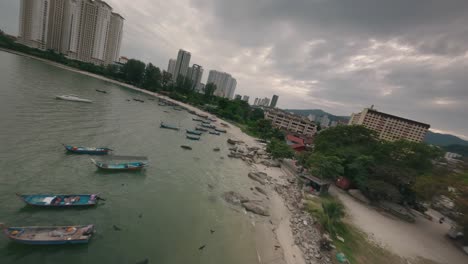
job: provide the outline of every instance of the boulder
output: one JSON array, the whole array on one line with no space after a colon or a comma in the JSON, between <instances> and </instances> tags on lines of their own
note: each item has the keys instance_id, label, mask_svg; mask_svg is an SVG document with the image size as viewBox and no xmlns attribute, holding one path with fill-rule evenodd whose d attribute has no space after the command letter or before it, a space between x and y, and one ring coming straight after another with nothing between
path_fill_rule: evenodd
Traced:
<instances>
[{"instance_id":1,"label":"boulder","mask_svg":"<svg viewBox=\"0 0 468 264\"><path fill-rule=\"evenodd\" d=\"M249 200L249 199L236 192L232 191L228 191L230 192L225 192L223 195L224 200L229 203L235 205L240 205L245 202L248 202Z\"/></svg>"},{"instance_id":2,"label":"boulder","mask_svg":"<svg viewBox=\"0 0 468 264\"><path fill-rule=\"evenodd\" d=\"M270 215L266 208L265 208L261 205L259 203L248 201L250 202L246 202L242 203L242 205L246 210L256 214L264 216L268 216Z\"/></svg>"},{"instance_id":3,"label":"boulder","mask_svg":"<svg viewBox=\"0 0 468 264\"><path fill-rule=\"evenodd\" d=\"M258 192L263 194L267 196L267 194L265 190L259 187L255 187L255 188Z\"/></svg>"},{"instance_id":4,"label":"boulder","mask_svg":"<svg viewBox=\"0 0 468 264\"><path fill-rule=\"evenodd\" d=\"M248 175L248 177L255 181L259 182L260 184L265 185L265 179L264 179L260 176L259 175L259 174L254 172L250 172Z\"/></svg>"}]
</instances>

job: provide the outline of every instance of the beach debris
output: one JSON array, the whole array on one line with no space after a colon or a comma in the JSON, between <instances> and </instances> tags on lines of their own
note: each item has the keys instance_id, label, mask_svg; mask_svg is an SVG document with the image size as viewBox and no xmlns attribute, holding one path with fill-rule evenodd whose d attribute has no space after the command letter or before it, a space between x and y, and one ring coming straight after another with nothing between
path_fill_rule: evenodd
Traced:
<instances>
[{"instance_id":1,"label":"beach debris","mask_svg":"<svg viewBox=\"0 0 468 264\"><path fill-rule=\"evenodd\" d=\"M210 229L210 233L212 234L216 231L215 230Z\"/></svg>"},{"instance_id":2,"label":"beach debris","mask_svg":"<svg viewBox=\"0 0 468 264\"><path fill-rule=\"evenodd\" d=\"M270 215L267 209L257 202L251 201L247 202L242 203L242 205L247 211L260 215L264 216L268 216Z\"/></svg>"},{"instance_id":3,"label":"beach debris","mask_svg":"<svg viewBox=\"0 0 468 264\"><path fill-rule=\"evenodd\" d=\"M143 214L141 212L138 217L141 218L143 217Z\"/></svg>"},{"instance_id":4,"label":"beach debris","mask_svg":"<svg viewBox=\"0 0 468 264\"><path fill-rule=\"evenodd\" d=\"M274 246L275 250L276 250L282 247L278 245L276 245Z\"/></svg>"},{"instance_id":5,"label":"beach debris","mask_svg":"<svg viewBox=\"0 0 468 264\"><path fill-rule=\"evenodd\" d=\"M343 244L345 242L344 238L338 235L336 235L337 240L341 241Z\"/></svg>"},{"instance_id":6,"label":"beach debris","mask_svg":"<svg viewBox=\"0 0 468 264\"><path fill-rule=\"evenodd\" d=\"M115 225L113 225L113 229L116 231L121 231L122 229Z\"/></svg>"},{"instance_id":7,"label":"beach debris","mask_svg":"<svg viewBox=\"0 0 468 264\"><path fill-rule=\"evenodd\" d=\"M147 258L143 260L136 263L137 264L148 264L149 263L149 259Z\"/></svg>"},{"instance_id":8,"label":"beach debris","mask_svg":"<svg viewBox=\"0 0 468 264\"><path fill-rule=\"evenodd\" d=\"M244 202L248 202L249 200L249 199L236 192L232 191L227 191L229 192L225 192L223 195L224 200L229 203L235 205L240 205Z\"/></svg>"},{"instance_id":9,"label":"beach debris","mask_svg":"<svg viewBox=\"0 0 468 264\"><path fill-rule=\"evenodd\" d=\"M213 147L213 151L217 152L220 151L220 148L218 147L214 148Z\"/></svg>"},{"instance_id":10,"label":"beach debris","mask_svg":"<svg viewBox=\"0 0 468 264\"><path fill-rule=\"evenodd\" d=\"M214 190L214 186L211 184L207 184L208 188L212 190L213 188Z\"/></svg>"},{"instance_id":11,"label":"beach debris","mask_svg":"<svg viewBox=\"0 0 468 264\"><path fill-rule=\"evenodd\" d=\"M203 245L199 247L198 250L203 250L206 246L207 245Z\"/></svg>"}]
</instances>

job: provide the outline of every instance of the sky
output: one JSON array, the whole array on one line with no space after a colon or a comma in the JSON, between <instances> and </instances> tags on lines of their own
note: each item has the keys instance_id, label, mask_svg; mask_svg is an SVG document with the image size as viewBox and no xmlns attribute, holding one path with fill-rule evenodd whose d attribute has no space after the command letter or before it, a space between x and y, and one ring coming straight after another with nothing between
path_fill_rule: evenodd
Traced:
<instances>
[{"instance_id":1,"label":"sky","mask_svg":"<svg viewBox=\"0 0 468 264\"><path fill-rule=\"evenodd\" d=\"M114 10L125 17L124 33L121 55L151 63L163 69L167 68L168 60L176 57L180 47L192 53L191 63L203 65L205 72L202 80L206 80L209 70L213 69L227 72L237 79L236 94L249 95L251 104L255 97L270 97L274 94L279 95L278 107L293 109L322 109L336 115L349 115L373 104L377 110L430 124L433 131L455 134L468 140L468 1L464 0L352 0L146 0L107 0ZM18 0L0 0L0 29L11 34L17 34L19 5Z\"/></svg>"}]
</instances>

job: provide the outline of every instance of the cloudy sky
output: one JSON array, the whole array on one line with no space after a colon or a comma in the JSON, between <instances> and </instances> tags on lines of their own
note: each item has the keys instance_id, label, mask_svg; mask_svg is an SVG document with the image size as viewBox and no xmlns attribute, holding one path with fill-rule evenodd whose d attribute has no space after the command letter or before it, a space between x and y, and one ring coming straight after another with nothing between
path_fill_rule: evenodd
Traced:
<instances>
[{"instance_id":1,"label":"cloudy sky","mask_svg":"<svg viewBox=\"0 0 468 264\"><path fill-rule=\"evenodd\" d=\"M249 95L251 99L276 94L280 96L279 107L308 109L319 108L338 115L347 115L374 104L378 110L431 124L432 130L448 132L468 139L468 1L462 0L276 0L108 0L116 12L125 16L124 37L121 55L140 59L166 69L168 59L176 57L179 47L192 52L192 63L201 64L205 69L204 81L210 68L231 73L238 81L236 93ZM0 0L0 28L11 34L17 34L19 1L13 0Z\"/></svg>"}]
</instances>

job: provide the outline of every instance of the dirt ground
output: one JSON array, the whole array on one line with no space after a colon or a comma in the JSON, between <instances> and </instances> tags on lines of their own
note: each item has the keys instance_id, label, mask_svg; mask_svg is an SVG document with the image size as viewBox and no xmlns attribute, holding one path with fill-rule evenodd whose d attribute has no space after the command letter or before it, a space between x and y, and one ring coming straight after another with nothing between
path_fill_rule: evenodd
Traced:
<instances>
[{"instance_id":1,"label":"dirt ground","mask_svg":"<svg viewBox=\"0 0 468 264\"><path fill-rule=\"evenodd\" d=\"M411 263L418 263L417 258L420 257L443 264L468 264L468 256L452 244L446 234L450 227L448 223L439 224L438 219L431 220L418 216L415 223L408 223L391 216L379 212L359 202L341 190L331 186L330 193L340 199L345 206L349 218L354 225L363 231L368 234L369 238L381 246L402 257L413 260Z\"/></svg>"}]
</instances>

